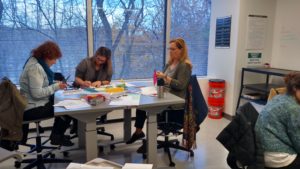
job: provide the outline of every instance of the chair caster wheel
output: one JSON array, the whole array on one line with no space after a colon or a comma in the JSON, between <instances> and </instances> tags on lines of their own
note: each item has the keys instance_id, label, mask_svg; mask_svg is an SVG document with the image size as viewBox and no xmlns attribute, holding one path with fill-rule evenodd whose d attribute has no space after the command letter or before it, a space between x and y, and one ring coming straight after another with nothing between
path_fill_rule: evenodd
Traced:
<instances>
[{"instance_id":1,"label":"chair caster wheel","mask_svg":"<svg viewBox=\"0 0 300 169\"><path fill-rule=\"evenodd\" d=\"M171 167L175 167L175 164L176 163L172 162L168 165Z\"/></svg>"},{"instance_id":2,"label":"chair caster wheel","mask_svg":"<svg viewBox=\"0 0 300 169\"><path fill-rule=\"evenodd\" d=\"M115 149L115 145L110 145L110 149L113 150Z\"/></svg>"},{"instance_id":3,"label":"chair caster wheel","mask_svg":"<svg viewBox=\"0 0 300 169\"><path fill-rule=\"evenodd\" d=\"M194 151L190 152L190 156L193 157L194 157L194 152L192 152Z\"/></svg>"},{"instance_id":4,"label":"chair caster wheel","mask_svg":"<svg viewBox=\"0 0 300 169\"><path fill-rule=\"evenodd\" d=\"M21 166L21 162L17 161L15 161L15 165L14 163L15 168L20 168Z\"/></svg>"},{"instance_id":5,"label":"chair caster wheel","mask_svg":"<svg viewBox=\"0 0 300 169\"><path fill-rule=\"evenodd\" d=\"M52 154L51 152L50 157L50 158L54 159L55 158L55 154Z\"/></svg>"},{"instance_id":6,"label":"chair caster wheel","mask_svg":"<svg viewBox=\"0 0 300 169\"><path fill-rule=\"evenodd\" d=\"M144 154L142 156L144 160L148 157L146 156L148 155Z\"/></svg>"},{"instance_id":7,"label":"chair caster wheel","mask_svg":"<svg viewBox=\"0 0 300 169\"><path fill-rule=\"evenodd\" d=\"M69 157L69 152L63 152L63 156L65 157Z\"/></svg>"}]
</instances>

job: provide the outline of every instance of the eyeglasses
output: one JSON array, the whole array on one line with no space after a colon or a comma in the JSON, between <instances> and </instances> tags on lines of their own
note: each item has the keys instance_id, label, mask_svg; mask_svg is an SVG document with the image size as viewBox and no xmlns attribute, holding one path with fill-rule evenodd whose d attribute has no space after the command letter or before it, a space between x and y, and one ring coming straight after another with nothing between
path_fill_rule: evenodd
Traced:
<instances>
[{"instance_id":1,"label":"eyeglasses","mask_svg":"<svg viewBox=\"0 0 300 169\"><path fill-rule=\"evenodd\" d=\"M179 48L168 48L169 49L167 50L174 51Z\"/></svg>"}]
</instances>

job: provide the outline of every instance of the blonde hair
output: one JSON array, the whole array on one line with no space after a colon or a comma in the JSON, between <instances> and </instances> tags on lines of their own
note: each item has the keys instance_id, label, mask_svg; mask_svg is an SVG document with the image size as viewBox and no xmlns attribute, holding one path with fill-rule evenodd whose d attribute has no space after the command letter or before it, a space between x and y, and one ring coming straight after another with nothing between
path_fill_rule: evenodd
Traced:
<instances>
[{"instance_id":1,"label":"blonde hair","mask_svg":"<svg viewBox=\"0 0 300 169\"><path fill-rule=\"evenodd\" d=\"M183 62L187 64L190 68L191 70L192 68L192 64L189 58L188 54L188 50L185 42L184 39L180 38L175 38L177 39L173 39L168 43L175 43L177 48L181 50L180 62ZM175 60L170 57L169 56L168 64L171 65L174 61Z\"/></svg>"}]
</instances>

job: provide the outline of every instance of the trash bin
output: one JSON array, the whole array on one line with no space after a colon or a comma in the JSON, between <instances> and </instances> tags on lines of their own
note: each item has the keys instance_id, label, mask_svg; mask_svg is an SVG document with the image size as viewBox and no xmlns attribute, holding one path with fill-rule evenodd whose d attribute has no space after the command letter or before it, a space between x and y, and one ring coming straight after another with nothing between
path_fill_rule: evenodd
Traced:
<instances>
[{"instance_id":1,"label":"trash bin","mask_svg":"<svg viewBox=\"0 0 300 169\"><path fill-rule=\"evenodd\" d=\"M213 119L218 119L222 118L222 116L224 108L224 102L225 102L224 98L225 94L225 80L219 79L210 79L209 81L209 85L208 104L208 110L209 108L208 117L209 117Z\"/></svg>"}]
</instances>

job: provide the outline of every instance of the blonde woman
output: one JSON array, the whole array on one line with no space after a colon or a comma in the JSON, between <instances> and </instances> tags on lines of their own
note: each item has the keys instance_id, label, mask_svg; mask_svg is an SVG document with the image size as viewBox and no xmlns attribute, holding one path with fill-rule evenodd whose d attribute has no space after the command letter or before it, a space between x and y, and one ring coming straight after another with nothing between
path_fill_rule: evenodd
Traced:
<instances>
[{"instance_id":1,"label":"blonde woman","mask_svg":"<svg viewBox=\"0 0 300 169\"><path fill-rule=\"evenodd\" d=\"M188 56L188 50L184 40L181 37L176 39L172 39L169 43L169 60L165 67L163 72L157 72L157 77L163 79L165 83L165 87L169 92L182 98L185 98L186 93L186 89L188 85L192 70L192 65L190 60ZM130 139L125 143L131 144L137 140L146 137L142 130L144 123L146 119L146 112L142 110L136 109L136 118L135 125L136 129L134 133Z\"/></svg>"}]
</instances>

